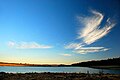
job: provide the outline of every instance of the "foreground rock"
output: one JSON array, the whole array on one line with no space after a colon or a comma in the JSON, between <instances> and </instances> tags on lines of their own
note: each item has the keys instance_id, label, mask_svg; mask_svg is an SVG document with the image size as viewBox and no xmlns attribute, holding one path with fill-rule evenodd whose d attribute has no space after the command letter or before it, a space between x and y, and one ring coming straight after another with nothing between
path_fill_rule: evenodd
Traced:
<instances>
[{"instance_id":1,"label":"foreground rock","mask_svg":"<svg viewBox=\"0 0 120 80\"><path fill-rule=\"evenodd\" d=\"M78 73L48 73L50 72L46 73L8 73L0 72L0 80L120 80L120 73L119 75L115 74L92 74Z\"/></svg>"}]
</instances>

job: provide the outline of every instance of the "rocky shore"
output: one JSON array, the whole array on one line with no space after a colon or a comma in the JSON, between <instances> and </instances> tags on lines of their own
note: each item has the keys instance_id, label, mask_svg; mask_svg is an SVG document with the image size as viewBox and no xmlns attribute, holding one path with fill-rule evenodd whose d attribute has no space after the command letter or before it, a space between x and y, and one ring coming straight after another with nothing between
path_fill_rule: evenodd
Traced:
<instances>
[{"instance_id":1,"label":"rocky shore","mask_svg":"<svg viewBox=\"0 0 120 80\"><path fill-rule=\"evenodd\" d=\"M106 74L100 73L96 74L82 73L49 73L51 72L43 73L10 73L0 72L0 80L120 80L120 74Z\"/></svg>"}]
</instances>

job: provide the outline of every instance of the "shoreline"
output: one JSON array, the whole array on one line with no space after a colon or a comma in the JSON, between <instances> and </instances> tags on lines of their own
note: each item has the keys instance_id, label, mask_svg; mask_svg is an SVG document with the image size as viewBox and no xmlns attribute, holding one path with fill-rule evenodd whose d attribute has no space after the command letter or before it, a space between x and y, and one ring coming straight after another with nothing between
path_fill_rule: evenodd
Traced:
<instances>
[{"instance_id":1,"label":"shoreline","mask_svg":"<svg viewBox=\"0 0 120 80\"><path fill-rule=\"evenodd\" d=\"M112 65L108 66L92 66L88 68L92 68L99 69L103 69L116 70L120 70L120 66L117 66Z\"/></svg>"}]
</instances>

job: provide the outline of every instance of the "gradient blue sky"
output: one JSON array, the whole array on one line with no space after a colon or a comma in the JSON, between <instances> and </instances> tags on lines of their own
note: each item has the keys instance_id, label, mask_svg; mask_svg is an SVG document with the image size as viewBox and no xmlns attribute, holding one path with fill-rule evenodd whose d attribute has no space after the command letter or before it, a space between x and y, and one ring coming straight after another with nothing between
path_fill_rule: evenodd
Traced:
<instances>
[{"instance_id":1,"label":"gradient blue sky","mask_svg":"<svg viewBox=\"0 0 120 80\"><path fill-rule=\"evenodd\" d=\"M120 1L118 0L65 0L0 0L0 61L3 62L15 62L28 63L49 64L68 64L76 62L86 61L89 60L104 59L108 58L119 57L120 55L120 35L119 37L120 31L120 11L119 13L120 7ZM111 23L111 24L115 24L114 27L109 30L111 32L109 32L102 37L96 40L89 44L84 42L84 38L86 38L87 37L79 38L79 39L76 37L81 37L80 31L84 31L83 30L86 25L86 21L84 19L88 20L95 16L100 17L100 16L99 14L105 15L101 22L99 26L103 27L107 23L106 22L110 17ZM78 43L86 44L80 48L78 49L84 48L91 49L91 47L96 49L96 47L99 48L101 47L105 50L91 51L87 50L88 52L83 53L75 51L76 46L71 48L69 44L80 44Z\"/></svg>"}]
</instances>

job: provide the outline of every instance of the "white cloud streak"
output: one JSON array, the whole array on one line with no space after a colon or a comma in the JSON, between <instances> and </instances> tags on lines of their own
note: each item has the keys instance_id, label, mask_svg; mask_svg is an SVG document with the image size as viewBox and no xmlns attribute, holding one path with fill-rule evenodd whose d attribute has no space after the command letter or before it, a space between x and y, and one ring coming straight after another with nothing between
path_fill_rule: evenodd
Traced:
<instances>
[{"instance_id":1,"label":"white cloud streak","mask_svg":"<svg viewBox=\"0 0 120 80\"><path fill-rule=\"evenodd\" d=\"M19 49L43 49L52 48L52 46L44 45L39 44L35 42L20 42L16 43L18 42L9 41L8 44L9 47Z\"/></svg>"},{"instance_id":2,"label":"white cloud streak","mask_svg":"<svg viewBox=\"0 0 120 80\"><path fill-rule=\"evenodd\" d=\"M83 46L85 46L80 43L71 43L67 45L66 44L65 49L78 49L82 47Z\"/></svg>"},{"instance_id":3,"label":"white cloud streak","mask_svg":"<svg viewBox=\"0 0 120 80\"><path fill-rule=\"evenodd\" d=\"M80 48L74 51L74 52L82 54L90 53L97 52L105 51L109 50L109 49L102 47L83 47L81 48Z\"/></svg>"},{"instance_id":4,"label":"white cloud streak","mask_svg":"<svg viewBox=\"0 0 120 80\"><path fill-rule=\"evenodd\" d=\"M67 57L72 55L70 54L60 54L63 56L67 56Z\"/></svg>"},{"instance_id":5,"label":"white cloud streak","mask_svg":"<svg viewBox=\"0 0 120 80\"><path fill-rule=\"evenodd\" d=\"M94 16L82 18L78 18L83 20L78 20L83 22L82 23L84 27L84 28L79 31L78 34L79 34L78 39L81 39L82 38L84 43L88 44L87 45L91 44L95 42L103 37L108 34L115 25L115 23L110 22L110 18L108 18L105 25L103 25L105 26L101 28L100 25L104 17L102 14L96 11L92 11L93 15Z\"/></svg>"},{"instance_id":6,"label":"white cloud streak","mask_svg":"<svg viewBox=\"0 0 120 80\"><path fill-rule=\"evenodd\" d=\"M16 43L11 41L9 41L8 44L9 47L14 47Z\"/></svg>"},{"instance_id":7,"label":"white cloud streak","mask_svg":"<svg viewBox=\"0 0 120 80\"><path fill-rule=\"evenodd\" d=\"M91 11L93 15L88 17L83 17L79 16L77 17L81 24L82 23L81 25L85 26L84 27L78 31L78 35L77 39L81 39L82 41L83 42L75 43L71 43L65 46L65 49L73 49L73 53L74 52L82 54L90 53L95 52L105 51L109 50L108 48L100 47L84 47L91 44L95 42L108 34L115 25L115 23L111 22L109 17L106 21L106 24L102 27L100 26L103 20L104 16L104 15L99 12L93 10Z\"/></svg>"}]
</instances>

